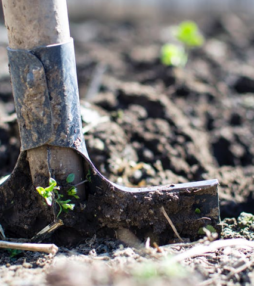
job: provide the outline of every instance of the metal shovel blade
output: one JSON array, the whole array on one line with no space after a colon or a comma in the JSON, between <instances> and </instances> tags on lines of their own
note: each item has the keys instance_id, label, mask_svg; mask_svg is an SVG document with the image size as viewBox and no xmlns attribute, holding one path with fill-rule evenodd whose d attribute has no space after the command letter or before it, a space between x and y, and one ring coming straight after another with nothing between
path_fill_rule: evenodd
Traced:
<instances>
[{"instance_id":1,"label":"metal shovel blade","mask_svg":"<svg viewBox=\"0 0 254 286\"><path fill-rule=\"evenodd\" d=\"M217 192L218 183L217 179L197 182L140 188L129 188L112 183L100 174L88 157L81 154L84 158L87 171L91 176L86 187L86 199L81 202L77 200L75 210L61 216L65 226L60 229L60 233L74 233L78 238L91 236L95 234L102 237L114 237L116 229L127 228L140 238L151 236L159 243L166 243L176 235L160 210L162 206L182 238L197 239L205 226L210 225L218 232L220 232L219 217L218 190ZM26 152L21 152L16 167L7 181L0 186L0 219L5 231L13 236L31 237L44 226L52 222L53 218L50 208L46 207L37 195L31 180L29 167L26 157Z\"/></svg>"},{"instance_id":2,"label":"metal shovel blade","mask_svg":"<svg viewBox=\"0 0 254 286\"><path fill-rule=\"evenodd\" d=\"M85 225L95 224L97 230L105 235L110 230L116 230L120 228L126 228L134 232L138 237L143 238L149 235L155 237L158 241L166 243L170 238L174 238L175 234L173 230L162 213L161 208L163 207L170 218L181 237L194 239L198 238L203 231L203 227L210 225L219 233L220 231L220 225L218 191L218 179L195 182L142 188L131 188L118 185L111 182L104 177L94 166L87 156L86 161L87 167L91 176L88 186L88 194L86 204L84 211L86 219Z\"/></svg>"}]
</instances>

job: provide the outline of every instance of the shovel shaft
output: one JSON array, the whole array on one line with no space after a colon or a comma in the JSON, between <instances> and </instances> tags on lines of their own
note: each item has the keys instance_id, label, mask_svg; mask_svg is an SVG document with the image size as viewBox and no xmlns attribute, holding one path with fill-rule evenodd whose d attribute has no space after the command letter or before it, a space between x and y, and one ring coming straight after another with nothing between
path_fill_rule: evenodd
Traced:
<instances>
[{"instance_id":1,"label":"shovel shaft","mask_svg":"<svg viewBox=\"0 0 254 286\"><path fill-rule=\"evenodd\" d=\"M64 0L21 0L19 1L15 0L11 1L7 0L2 0L5 20L5 23L8 30L9 44L10 48L17 49L32 49L36 47L66 42L70 37L66 1Z\"/></svg>"},{"instance_id":2,"label":"shovel shaft","mask_svg":"<svg viewBox=\"0 0 254 286\"><path fill-rule=\"evenodd\" d=\"M67 10L66 0L15 0L11 1L7 0L2 1L6 27L8 31L9 45L11 49L21 49L30 50L40 46L46 46L66 42L70 40L69 24ZM48 178L51 176L60 181L65 180L69 173L75 173L75 179L74 184L78 183L84 180L84 169L82 161L78 154L71 149L44 145L44 146L32 149L27 151L27 156L34 186L44 186L48 185ZM81 198L84 193L84 185L78 186L78 193Z\"/></svg>"}]
</instances>

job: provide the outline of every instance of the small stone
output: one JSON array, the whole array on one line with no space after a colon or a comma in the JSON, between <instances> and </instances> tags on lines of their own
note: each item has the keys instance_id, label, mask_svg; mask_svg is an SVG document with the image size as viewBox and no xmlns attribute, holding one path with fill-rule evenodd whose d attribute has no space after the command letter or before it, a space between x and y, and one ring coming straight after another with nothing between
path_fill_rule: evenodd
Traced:
<instances>
[{"instance_id":1,"label":"small stone","mask_svg":"<svg viewBox=\"0 0 254 286\"><path fill-rule=\"evenodd\" d=\"M23 267L26 268L32 268L33 267L31 263L29 263L25 262L24 264L23 262Z\"/></svg>"},{"instance_id":2,"label":"small stone","mask_svg":"<svg viewBox=\"0 0 254 286\"><path fill-rule=\"evenodd\" d=\"M154 155L152 151L146 148L146 149L143 150L143 155L145 159L145 160L149 161L149 162L154 160Z\"/></svg>"},{"instance_id":3,"label":"small stone","mask_svg":"<svg viewBox=\"0 0 254 286\"><path fill-rule=\"evenodd\" d=\"M141 179L142 175L142 171L140 170L136 170L133 174L133 178L138 181Z\"/></svg>"},{"instance_id":4,"label":"small stone","mask_svg":"<svg viewBox=\"0 0 254 286\"><path fill-rule=\"evenodd\" d=\"M235 218L226 218L225 220L224 218L224 222L230 225L236 225L237 223Z\"/></svg>"},{"instance_id":5,"label":"small stone","mask_svg":"<svg viewBox=\"0 0 254 286\"><path fill-rule=\"evenodd\" d=\"M97 138L94 140L94 146L93 147L98 150L103 151L105 149L105 145L102 140L101 140Z\"/></svg>"},{"instance_id":6,"label":"small stone","mask_svg":"<svg viewBox=\"0 0 254 286\"><path fill-rule=\"evenodd\" d=\"M93 249L89 251L89 255L93 256L94 257L98 256L97 255L97 253L95 249Z\"/></svg>"},{"instance_id":7,"label":"small stone","mask_svg":"<svg viewBox=\"0 0 254 286\"><path fill-rule=\"evenodd\" d=\"M248 213L242 212L238 218L238 225L242 228L249 226L253 223L254 219L254 216L252 214Z\"/></svg>"}]
</instances>

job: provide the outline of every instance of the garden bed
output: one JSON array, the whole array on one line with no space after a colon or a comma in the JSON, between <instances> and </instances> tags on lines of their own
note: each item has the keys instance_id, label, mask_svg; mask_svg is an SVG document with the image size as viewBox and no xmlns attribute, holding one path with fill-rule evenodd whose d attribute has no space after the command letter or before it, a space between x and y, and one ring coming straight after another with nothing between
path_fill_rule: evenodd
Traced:
<instances>
[{"instance_id":1,"label":"garden bed","mask_svg":"<svg viewBox=\"0 0 254 286\"><path fill-rule=\"evenodd\" d=\"M240 237L253 240L252 217L242 216L236 220L243 211L253 213L254 135L254 69L252 65L254 56L253 46L254 38L253 20L250 15L229 15L199 18L198 24L206 39L204 46L190 52L187 65L183 68L175 68L163 66L160 61L160 50L162 45L171 40L169 30L173 23L178 24L181 20L172 18L158 21L141 20L112 22L91 20L71 24L71 33L75 41L76 56L81 105L81 110L88 152L97 169L112 181L129 186L138 187L149 185L168 184L216 178L220 181L219 193L221 213L224 229L223 236L227 238ZM178 254L194 246L188 243L173 246L155 248L143 247L110 239L101 240L94 237L81 242L78 247L62 246L60 253L54 258L29 252L20 254L12 258L8 252L2 250L1 257L0 280L2 285L78 285L129 285L175 284L226 285L253 283L253 260L250 248L224 248L182 261L182 267L171 263L169 267L165 261L169 254ZM20 144L9 77L7 76L6 63L5 42L0 45L0 62L3 67L0 72L0 177L11 173L18 156ZM67 280L66 276L75 282L62 282L57 284L57 279ZM50 273L52 262L56 269ZM88 108L92 110L87 116Z\"/></svg>"}]
</instances>

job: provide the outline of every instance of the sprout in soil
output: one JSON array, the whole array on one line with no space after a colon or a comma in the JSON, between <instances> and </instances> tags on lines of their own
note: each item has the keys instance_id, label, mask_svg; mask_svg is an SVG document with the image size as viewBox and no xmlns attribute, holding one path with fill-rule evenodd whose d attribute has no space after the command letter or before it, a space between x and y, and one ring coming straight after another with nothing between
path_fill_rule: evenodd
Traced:
<instances>
[{"instance_id":1,"label":"sprout in soil","mask_svg":"<svg viewBox=\"0 0 254 286\"><path fill-rule=\"evenodd\" d=\"M49 181L49 186L45 188L41 187L40 186L36 188L37 192L45 199L47 204L51 207L53 200L57 203L59 207L59 211L57 215L58 218L62 212L63 211L68 212L69 210L73 210L76 204L72 204L70 199L66 200L62 200L63 196L63 195L59 193L60 188L61 187L57 186L57 182L52 178L50 178ZM68 195L73 197L77 199L79 199L78 195L77 194L77 190L75 186L71 186L68 190L67 193ZM66 182L69 183L73 182L75 178L75 174L71 174L67 176Z\"/></svg>"},{"instance_id":2,"label":"sprout in soil","mask_svg":"<svg viewBox=\"0 0 254 286\"><path fill-rule=\"evenodd\" d=\"M173 31L175 38L186 46L191 48L194 47L199 47L203 45L204 41L204 39L196 23L191 21L186 21L181 23L176 27L175 27Z\"/></svg>"},{"instance_id":3,"label":"sprout in soil","mask_svg":"<svg viewBox=\"0 0 254 286\"><path fill-rule=\"evenodd\" d=\"M163 45L161 51L161 63L167 66L183 67L187 63L188 55L188 51L192 48L194 48L202 46L204 42L204 39L198 28L197 24L191 21L186 21L181 23L177 26L172 28L172 33L175 39L179 44L175 44L169 43Z\"/></svg>"},{"instance_id":4,"label":"sprout in soil","mask_svg":"<svg viewBox=\"0 0 254 286\"><path fill-rule=\"evenodd\" d=\"M181 67L185 66L186 63L188 58L187 54L184 49L183 47L172 44L166 44L162 46L161 53L161 61L164 65L169 66L181 66Z\"/></svg>"}]
</instances>

